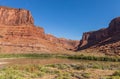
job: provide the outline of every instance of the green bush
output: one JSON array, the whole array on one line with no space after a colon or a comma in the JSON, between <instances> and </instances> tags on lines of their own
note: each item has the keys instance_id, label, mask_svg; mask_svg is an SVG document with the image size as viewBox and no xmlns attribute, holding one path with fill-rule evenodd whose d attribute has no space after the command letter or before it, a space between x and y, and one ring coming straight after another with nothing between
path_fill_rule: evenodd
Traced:
<instances>
[{"instance_id":1,"label":"green bush","mask_svg":"<svg viewBox=\"0 0 120 79\"><path fill-rule=\"evenodd\" d=\"M117 71L113 73L113 76L120 76L120 71Z\"/></svg>"},{"instance_id":2,"label":"green bush","mask_svg":"<svg viewBox=\"0 0 120 79\"><path fill-rule=\"evenodd\" d=\"M71 77L72 77L70 73L64 72L60 72L62 73L59 73L55 79L71 79Z\"/></svg>"},{"instance_id":3,"label":"green bush","mask_svg":"<svg viewBox=\"0 0 120 79\"><path fill-rule=\"evenodd\" d=\"M90 73L82 73L82 76L85 78L90 78Z\"/></svg>"}]
</instances>

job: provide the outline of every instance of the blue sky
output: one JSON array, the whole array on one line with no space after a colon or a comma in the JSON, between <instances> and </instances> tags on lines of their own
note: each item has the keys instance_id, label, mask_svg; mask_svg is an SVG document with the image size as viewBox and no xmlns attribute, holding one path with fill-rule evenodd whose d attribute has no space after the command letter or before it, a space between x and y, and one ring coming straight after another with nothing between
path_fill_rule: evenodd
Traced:
<instances>
[{"instance_id":1,"label":"blue sky","mask_svg":"<svg viewBox=\"0 0 120 79\"><path fill-rule=\"evenodd\" d=\"M82 36L83 32L91 31L101 29L99 28L103 28L108 27L109 22L114 18L120 16L120 0L0 0L0 5L5 6L13 7L18 8L24 8L30 10L33 16L35 21L35 25L40 26L44 28L46 33L49 33L54 35L58 37L64 37L70 39L80 40Z\"/></svg>"}]
</instances>

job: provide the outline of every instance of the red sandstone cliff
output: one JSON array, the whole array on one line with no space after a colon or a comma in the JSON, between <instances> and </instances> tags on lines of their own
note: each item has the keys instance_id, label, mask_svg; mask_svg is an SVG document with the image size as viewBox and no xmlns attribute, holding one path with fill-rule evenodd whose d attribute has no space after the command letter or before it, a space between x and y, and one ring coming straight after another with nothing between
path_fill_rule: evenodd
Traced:
<instances>
[{"instance_id":1,"label":"red sandstone cliff","mask_svg":"<svg viewBox=\"0 0 120 79\"><path fill-rule=\"evenodd\" d=\"M22 9L18 9L6 7L0 6L0 24L7 25L23 25L21 24L26 25L24 24L29 25L33 25L34 23L33 17L31 15L30 11Z\"/></svg>"},{"instance_id":2,"label":"red sandstone cliff","mask_svg":"<svg viewBox=\"0 0 120 79\"><path fill-rule=\"evenodd\" d=\"M46 34L46 39L56 44L61 44L61 46L68 50L73 50L75 46L76 47L79 43L80 42L76 40L72 40L63 38L56 38L55 36L48 34Z\"/></svg>"},{"instance_id":3,"label":"red sandstone cliff","mask_svg":"<svg viewBox=\"0 0 120 79\"><path fill-rule=\"evenodd\" d=\"M89 48L93 49L97 49L107 54L120 54L120 17L116 17L118 18L113 19L110 23L108 28L98 30L98 31L87 32L83 34L82 40L80 40L79 45L75 48L78 50L86 49Z\"/></svg>"},{"instance_id":4,"label":"red sandstone cliff","mask_svg":"<svg viewBox=\"0 0 120 79\"><path fill-rule=\"evenodd\" d=\"M62 40L52 35L45 34L44 29L40 27L35 26L33 18L31 14L28 10L22 9L18 9L6 7L0 6L0 37L0 52L13 53L17 53L38 52L53 52L64 51L68 49L72 49L77 42L78 41L66 40Z\"/></svg>"}]
</instances>

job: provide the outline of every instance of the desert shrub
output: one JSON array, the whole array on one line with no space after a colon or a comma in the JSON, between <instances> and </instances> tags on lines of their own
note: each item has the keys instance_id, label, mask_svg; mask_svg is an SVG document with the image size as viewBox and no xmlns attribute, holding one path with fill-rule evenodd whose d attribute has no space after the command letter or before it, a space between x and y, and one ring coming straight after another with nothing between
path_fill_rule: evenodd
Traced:
<instances>
[{"instance_id":1,"label":"desert shrub","mask_svg":"<svg viewBox=\"0 0 120 79\"><path fill-rule=\"evenodd\" d=\"M75 64L71 64L71 68L73 68L75 70L85 70L86 68L86 66L84 65Z\"/></svg>"},{"instance_id":2,"label":"desert shrub","mask_svg":"<svg viewBox=\"0 0 120 79\"><path fill-rule=\"evenodd\" d=\"M99 79L120 79L120 76L106 76L108 77L103 77Z\"/></svg>"},{"instance_id":3,"label":"desert shrub","mask_svg":"<svg viewBox=\"0 0 120 79\"><path fill-rule=\"evenodd\" d=\"M71 74L73 78L74 77L78 79L84 79L84 77L80 74L82 73L76 72L75 72Z\"/></svg>"},{"instance_id":4,"label":"desert shrub","mask_svg":"<svg viewBox=\"0 0 120 79\"><path fill-rule=\"evenodd\" d=\"M117 71L112 74L114 75L103 77L100 79L120 79L120 71Z\"/></svg>"},{"instance_id":5,"label":"desert shrub","mask_svg":"<svg viewBox=\"0 0 120 79\"><path fill-rule=\"evenodd\" d=\"M94 64L92 68L98 69L102 69L102 66L98 64Z\"/></svg>"},{"instance_id":6,"label":"desert shrub","mask_svg":"<svg viewBox=\"0 0 120 79\"><path fill-rule=\"evenodd\" d=\"M43 77L46 73L50 72L48 71L50 70L45 67L41 66L37 65L39 66L33 65L26 65L28 66L24 65L26 66L10 66L6 67L3 69L1 69L0 74L0 79L27 79L38 78Z\"/></svg>"},{"instance_id":7,"label":"desert shrub","mask_svg":"<svg viewBox=\"0 0 120 79\"><path fill-rule=\"evenodd\" d=\"M70 73L66 72L60 72L56 77L55 79L71 79L71 77L72 77Z\"/></svg>"},{"instance_id":8,"label":"desert shrub","mask_svg":"<svg viewBox=\"0 0 120 79\"><path fill-rule=\"evenodd\" d=\"M59 69L66 69L70 68L69 65L65 64L50 64L52 65L47 65L47 67L51 67Z\"/></svg>"},{"instance_id":9,"label":"desert shrub","mask_svg":"<svg viewBox=\"0 0 120 79\"><path fill-rule=\"evenodd\" d=\"M119 76L120 78L120 71L117 71L113 73L113 76Z\"/></svg>"},{"instance_id":10,"label":"desert shrub","mask_svg":"<svg viewBox=\"0 0 120 79\"><path fill-rule=\"evenodd\" d=\"M90 73L82 73L82 76L85 78L90 78Z\"/></svg>"},{"instance_id":11,"label":"desert shrub","mask_svg":"<svg viewBox=\"0 0 120 79\"><path fill-rule=\"evenodd\" d=\"M0 79L25 79L24 76L25 78L25 73L24 75L21 71L15 70L9 69L11 70L7 70L3 71L2 72L0 76Z\"/></svg>"},{"instance_id":12,"label":"desert shrub","mask_svg":"<svg viewBox=\"0 0 120 79\"><path fill-rule=\"evenodd\" d=\"M108 79L120 79L120 76L113 76Z\"/></svg>"},{"instance_id":13,"label":"desert shrub","mask_svg":"<svg viewBox=\"0 0 120 79\"><path fill-rule=\"evenodd\" d=\"M0 58L11 58L15 57L18 58L22 57L29 58L61 58L74 59L88 60L101 61L111 61L116 62L120 61L120 57L116 57L104 56L98 56L100 57L96 56L86 56L82 54L81 55L77 55L63 54L47 54L43 53L41 54L34 53L30 54L2 54L1 53Z\"/></svg>"}]
</instances>

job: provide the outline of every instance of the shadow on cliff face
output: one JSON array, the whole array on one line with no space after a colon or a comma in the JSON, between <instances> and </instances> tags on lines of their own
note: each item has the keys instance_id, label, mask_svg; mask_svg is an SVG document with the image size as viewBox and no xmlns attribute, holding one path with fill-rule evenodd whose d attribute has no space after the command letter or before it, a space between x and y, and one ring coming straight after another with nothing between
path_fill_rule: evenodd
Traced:
<instances>
[{"instance_id":1,"label":"shadow on cliff face","mask_svg":"<svg viewBox=\"0 0 120 79\"><path fill-rule=\"evenodd\" d=\"M101 29L97 31L88 32L84 33L82 39L79 44L76 48L77 51L80 50L86 49L92 47L98 47L108 44L116 43L116 42L120 41L120 17L116 17L118 18L113 19L110 23L108 28L104 29Z\"/></svg>"},{"instance_id":2,"label":"shadow on cliff face","mask_svg":"<svg viewBox=\"0 0 120 79\"><path fill-rule=\"evenodd\" d=\"M104 39L108 38L108 33L107 29L103 28L105 29L101 29L97 31L88 32L84 33L82 39L79 44L77 50L81 50L89 48L92 46L93 46L97 44L103 40L106 40Z\"/></svg>"}]
</instances>

